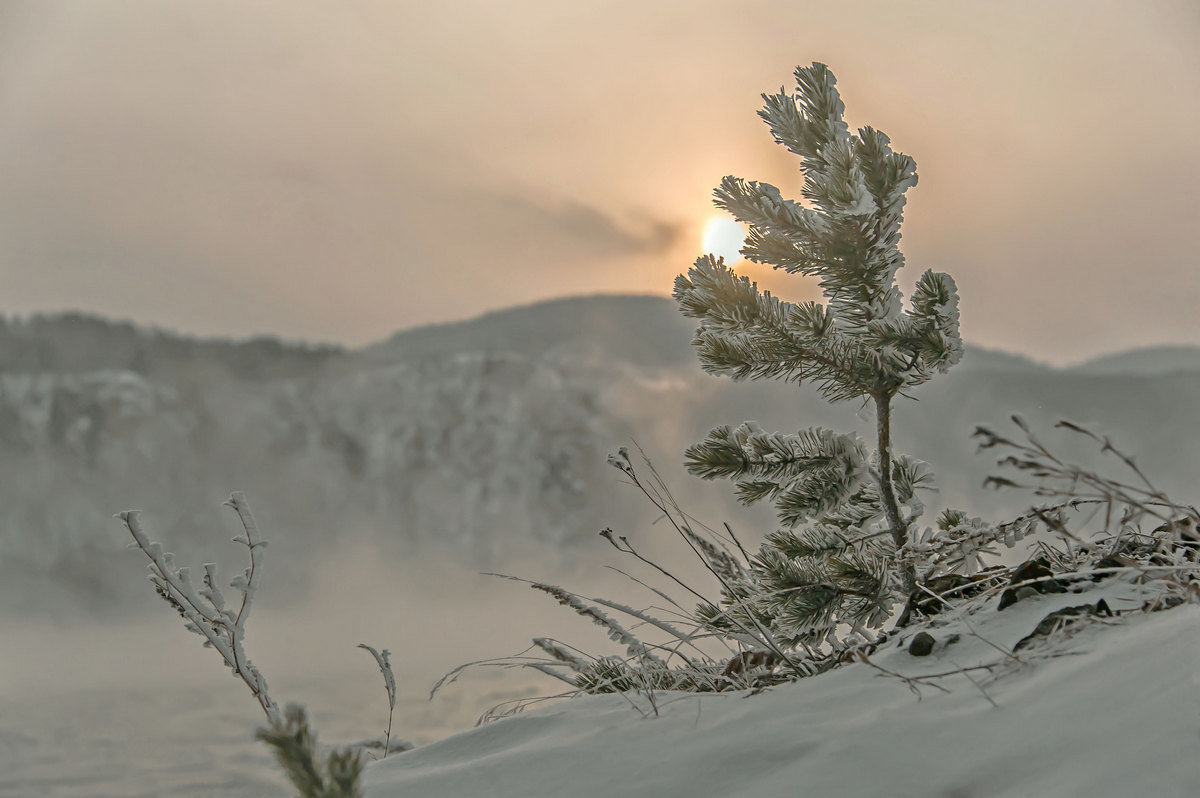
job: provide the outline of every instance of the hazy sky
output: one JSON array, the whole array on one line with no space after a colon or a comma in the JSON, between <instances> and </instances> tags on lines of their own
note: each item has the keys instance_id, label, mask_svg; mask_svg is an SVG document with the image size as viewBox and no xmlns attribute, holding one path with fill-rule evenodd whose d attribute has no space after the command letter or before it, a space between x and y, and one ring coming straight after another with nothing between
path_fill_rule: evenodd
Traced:
<instances>
[{"instance_id":1,"label":"hazy sky","mask_svg":"<svg viewBox=\"0 0 1200 798\"><path fill-rule=\"evenodd\" d=\"M965 338L1060 363L1103 351L1164 342L1200 343L1200 280L1195 235L1200 188L1200 11L1194 1L762 2L527 0L464 2L73 0L0 0L0 313L78 308L196 333L243 336L258 333L361 344L414 324L463 318L485 310L572 293L666 292L699 253L713 187L725 173L771 181L798 197L798 167L756 116L760 93L789 85L795 65L822 60L835 70L852 125L873 124L917 161L921 182L909 195L902 288L928 266L954 274L961 294ZM744 271L785 298L809 298L807 281L750 267Z\"/></svg>"}]
</instances>

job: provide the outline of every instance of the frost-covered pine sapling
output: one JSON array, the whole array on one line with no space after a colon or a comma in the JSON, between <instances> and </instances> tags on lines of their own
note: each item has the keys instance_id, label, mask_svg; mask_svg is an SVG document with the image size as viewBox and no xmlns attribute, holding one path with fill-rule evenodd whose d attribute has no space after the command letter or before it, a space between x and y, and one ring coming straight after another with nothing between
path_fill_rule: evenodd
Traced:
<instances>
[{"instance_id":1,"label":"frost-covered pine sapling","mask_svg":"<svg viewBox=\"0 0 1200 798\"><path fill-rule=\"evenodd\" d=\"M752 424L718 427L685 453L688 470L703 478L730 477L743 504L772 499L784 528L770 535L752 564L752 577L729 600L735 605L748 602L786 638L805 643L829 639L838 623L858 630L883 624L897 599L912 596L917 576L912 560L895 556L910 541L910 527L923 508L914 491L931 483L925 464L892 451L891 413L894 397L958 363L962 356L956 284L948 274L926 271L919 279L907 309L894 279L905 260L898 247L906 191L918 182L914 159L891 149L888 136L868 126L850 133L833 75L824 64L796 69L797 94L765 95L761 112L776 141L801 158L804 204L783 198L776 186L727 176L715 191L715 204L749 226L743 256L793 274L817 277L827 303L781 301L709 254L698 259L688 274L677 277L673 294L684 314L700 321L693 342L704 370L738 380L767 378L812 383L831 402L860 399L875 406L876 446L872 456L858 436L815 427L792 434L764 432Z\"/></svg>"},{"instance_id":2,"label":"frost-covered pine sapling","mask_svg":"<svg viewBox=\"0 0 1200 798\"><path fill-rule=\"evenodd\" d=\"M245 683L273 725L280 720L280 710L269 694L265 678L244 651L245 629L263 567L263 552L266 542L262 538L243 493L235 491L224 504L237 513L244 532L232 540L248 548L250 563L229 585L241 593L241 598L234 607L227 606L219 586L216 564L206 562L200 588L193 585L189 568L177 566L174 554L164 551L160 543L149 540L141 524L139 511L125 511L114 516L124 523L134 540L131 546L141 550L150 560L148 579L154 584L156 592L184 618L186 628L205 639L205 646L216 649L233 673Z\"/></svg>"}]
</instances>

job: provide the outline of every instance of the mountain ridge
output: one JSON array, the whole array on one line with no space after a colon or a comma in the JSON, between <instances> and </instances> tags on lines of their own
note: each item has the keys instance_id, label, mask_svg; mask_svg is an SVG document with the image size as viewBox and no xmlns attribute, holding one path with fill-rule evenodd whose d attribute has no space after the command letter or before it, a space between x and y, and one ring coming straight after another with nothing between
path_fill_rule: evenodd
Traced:
<instances>
[{"instance_id":1,"label":"mountain ridge","mask_svg":"<svg viewBox=\"0 0 1200 798\"><path fill-rule=\"evenodd\" d=\"M355 348L334 343L287 340L268 334L240 338L195 335L77 311L34 315L26 318L0 317L0 372L81 371L96 369L123 369L149 376L177 374L180 363L214 362L223 371L240 379L272 379L307 375L316 367L346 370L376 364L447 355L467 349L482 351L513 351L533 356L552 350L594 350L601 339L606 352L640 365L660 367L685 365L692 356L688 345L696 323L680 315L669 296L619 293L559 297L488 311L469 318L402 328L381 340ZM1000 371L1042 370L1091 374L1159 374L1200 371L1200 346L1179 343L1141 347L1100 355L1061 368L1045 364L1028 356L968 343L964 367Z\"/></svg>"},{"instance_id":2,"label":"mountain ridge","mask_svg":"<svg viewBox=\"0 0 1200 798\"><path fill-rule=\"evenodd\" d=\"M1094 357L1067 367L1063 370L1092 374L1130 374L1163 375L1172 373L1200 371L1200 347L1186 344L1166 344L1162 345L1139 347Z\"/></svg>"}]
</instances>

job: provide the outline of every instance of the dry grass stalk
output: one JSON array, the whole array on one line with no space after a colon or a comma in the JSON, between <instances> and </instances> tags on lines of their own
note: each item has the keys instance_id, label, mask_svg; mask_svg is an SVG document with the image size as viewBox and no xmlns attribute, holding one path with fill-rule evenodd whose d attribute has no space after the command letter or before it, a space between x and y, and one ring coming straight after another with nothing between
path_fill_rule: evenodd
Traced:
<instances>
[{"instance_id":1,"label":"dry grass stalk","mask_svg":"<svg viewBox=\"0 0 1200 798\"><path fill-rule=\"evenodd\" d=\"M385 732L384 759L388 756L393 722L393 718L396 701L396 684L390 661L390 651L386 649L380 651L366 644L359 643L358 647L367 650L375 659L383 678L389 701L389 707L388 724Z\"/></svg>"}]
</instances>

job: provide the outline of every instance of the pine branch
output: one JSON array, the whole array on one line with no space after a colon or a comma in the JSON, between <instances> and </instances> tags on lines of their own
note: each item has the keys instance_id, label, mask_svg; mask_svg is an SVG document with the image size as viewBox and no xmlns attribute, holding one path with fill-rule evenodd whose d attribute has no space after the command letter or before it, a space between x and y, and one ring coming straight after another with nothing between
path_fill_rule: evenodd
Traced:
<instances>
[{"instance_id":1,"label":"pine branch","mask_svg":"<svg viewBox=\"0 0 1200 798\"><path fill-rule=\"evenodd\" d=\"M720 427L713 429L704 441L685 451L685 464L691 473L704 478L727 477L737 481L739 499L746 503L769 497L774 499L782 521L789 526L831 511L844 503L867 477L866 454L857 438L837 434L820 426L793 434L767 433L750 424L744 424L735 429Z\"/></svg>"},{"instance_id":2,"label":"pine branch","mask_svg":"<svg viewBox=\"0 0 1200 798\"><path fill-rule=\"evenodd\" d=\"M912 158L902 153L892 152L888 135L868 126L860 129L856 143L856 154L862 166L865 179L878 207L890 223L886 231L880 231L880 237L890 244L897 243L889 237L898 235L899 222L905 202L905 191L918 183L915 163Z\"/></svg>"},{"instance_id":3,"label":"pine branch","mask_svg":"<svg viewBox=\"0 0 1200 798\"><path fill-rule=\"evenodd\" d=\"M710 255L699 258L688 274L676 278L674 295L685 315L702 320L693 341L705 369L711 373L728 374L736 380L752 378L773 378L794 381L812 380L831 401L868 394L878 377L865 367L862 349L838 330L834 321L815 302L796 305L778 300L768 292L759 293L756 284L728 269L722 261Z\"/></svg>"},{"instance_id":4,"label":"pine branch","mask_svg":"<svg viewBox=\"0 0 1200 798\"><path fill-rule=\"evenodd\" d=\"M844 113L844 105L836 88L836 78L824 63L814 62L811 67L797 67L794 73L798 89L797 102L801 111L810 124L812 139L819 149L847 134L848 128L842 117Z\"/></svg>"},{"instance_id":5,"label":"pine branch","mask_svg":"<svg viewBox=\"0 0 1200 798\"><path fill-rule=\"evenodd\" d=\"M802 241L815 248L822 248L829 232L828 223L816 212L796 202L783 198L778 188L768 183L744 180L733 176L725 176L720 184L714 191L714 205L729 212L735 219L763 232L773 232L792 239Z\"/></svg>"}]
</instances>

